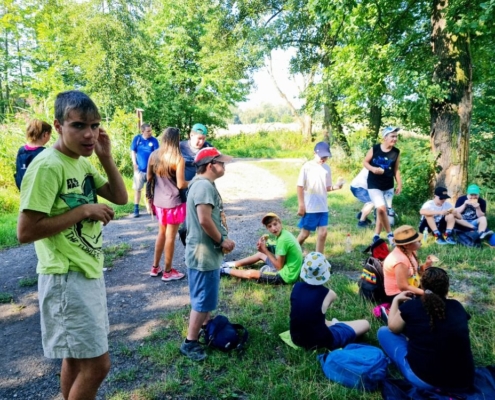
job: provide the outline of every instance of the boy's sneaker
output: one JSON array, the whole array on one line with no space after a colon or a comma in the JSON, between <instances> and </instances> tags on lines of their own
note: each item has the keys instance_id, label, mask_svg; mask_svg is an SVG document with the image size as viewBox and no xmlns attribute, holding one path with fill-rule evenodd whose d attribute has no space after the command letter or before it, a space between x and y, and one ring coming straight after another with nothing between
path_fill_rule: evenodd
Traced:
<instances>
[{"instance_id":1,"label":"boy's sneaker","mask_svg":"<svg viewBox=\"0 0 495 400\"><path fill-rule=\"evenodd\" d=\"M179 280L185 277L185 274L179 272L173 268L169 271L163 271L163 274L161 280L164 281L168 281Z\"/></svg>"},{"instance_id":2,"label":"boy's sneaker","mask_svg":"<svg viewBox=\"0 0 495 400\"><path fill-rule=\"evenodd\" d=\"M160 267L158 265L157 267L153 266L151 268L150 275L151 277L155 277L159 275L162 271Z\"/></svg>"},{"instance_id":3,"label":"boy's sneaker","mask_svg":"<svg viewBox=\"0 0 495 400\"><path fill-rule=\"evenodd\" d=\"M445 241L447 244L456 245L457 243L452 237L448 236L445 239Z\"/></svg>"},{"instance_id":4,"label":"boy's sneaker","mask_svg":"<svg viewBox=\"0 0 495 400\"><path fill-rule=\"evenodd\" d=\"M204 360L207 356L202 346L196 341L191 342L187 343L185 341L181 344L180 348L180 352L189 358L194 361L200 361Z\"/></svg>"},{"instance_id":5,"label":"boy's sneaker","mask_svg":"<svg viewBox=\"0 0 495 400\"><path fill-rule=\"evenodd\" d=\"M225 276L230 275L230 271L231 267L225 265L225 263L221 266L220 270L220 274L221 276Z\"/></svg>"},{"instance_id":6,"label":"boy's sneaker","mask_svg":"<svg viewBox=\"0 0 495 400\"><path fill-rule=\"evenodd\" d=\"M442 237L444 236L438 236L436 239L436 244L441 245L446 245L449 243Z\"/></svg>"},{"instance_id":7,"label":"boy's sneaker","mask_svg":"<svg viewBox=\"0 0 495 400\"><path fill-rule=\"evenodd\" d=\"M133 216L134 218L138 218L140 216L139 211L134 211Z\"/></svg>"},{"instance_id":8,"label":"boy's sneaker","mask_svg":"<svg viewBox=\"0 0 495 400\"><path fill-rule=\"evenodd\" d=\"M359 221L362 215L362 212L360 211L356 214L356 217Z\"/></svg>"},{"instance_id":9,"label":"boy's sneaker","mask_svg":"<svg viewBox=\"0 0 495 400\"><path fill-rule=\"evenodd\" d=\"M395 246L394 236L393 233L389 233L388 235L387 233L387 238L391 246Z\"/></svg>"},{"instance_id":10,"label":"boy's sneaker","mask_svg":"<svg viewBox=\"0 0 495 400\"><path fill-rule=\"evenodd\" d=\"M363 221L358 221L357 226L360 228L366 228L370 225L369 224L367 220Z\"/></svg>"},{"instance_id":11,"label":"boy's sneaker","mask_svg":"<svg viewBox=\"0 0 495 400\"><path fill-rule=\"evenodd\" d=\"M481 240L485 239L486 236L491 235L494 233L492 230L486 230L482 232L481 231L480 238Z\"/></svg>"},{"instance_id":12,"label":"boy's sneaker","mask_svg":"<svg viewBox=\"0 0 495 400\"><path fill-rule=\"evenodd\" d=\"M373 244L379 240L380 238L380 236L375 234L372 239L372 244Z\"/></svg>"}]
</instances>

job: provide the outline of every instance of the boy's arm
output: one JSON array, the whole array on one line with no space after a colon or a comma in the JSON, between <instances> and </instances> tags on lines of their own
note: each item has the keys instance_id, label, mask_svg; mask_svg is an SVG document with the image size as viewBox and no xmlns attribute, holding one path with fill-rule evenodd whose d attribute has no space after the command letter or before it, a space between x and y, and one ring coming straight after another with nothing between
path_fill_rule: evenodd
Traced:
<instances>
[{"instance_id":1,"label":"boy's arm","mask_svg":"<svg viewBox=\"0 0 495 400\"><path fill-rule=\"evenodd\" d=\"M396 161L394 175L397 182L397 186L395 192L398 196L401 193L402 189L402 183L399 166L400 166L400 154L399 154Z\"/></svg>"},{"instance_id":2,"label":"boy's arm","mask_svg":"<svg viewBox=\"0 0 495 400\"><path fill-rule=\"evenodd\" d=\"M268 250L266 246L266 242L264 240L260 240L257 245L258 251L266 255L275 268L279 271L283 268L286 262L286 256L279 255L277 256L272 253Z\"/></svg>"},{"instance_id":3,"label":"boy's arm","mask_svg":"<svg viewBox=\"0 0 495 400\"><path fill-rule=\"evenodd\" d=\"M111 145L110 140L105 130L100 127L99 137L95 148L95 152L107 175L108 182L101 187L97 189L97 194L111 202L120 205L125 205L128 200L128 194L123 180L116 166L111 153Z\"/></svg>"},{"instance_id":4,"label":"boy's arm","mask_svg":"<svg viewBox=\"0 0 495 400\"><path fill-rule=\"evenodd\" d=\"M113 219L114 213L113 209L104 204L84 204L58 216L50 217L46 214L41 212L30 210L24 210L19 214L17 229L17 236L20 243L28 243L55 235L72 226L83 219L91 219L96 221L100 221L105 225Z\"/></svg>"},{"instance_id":5,"label":"boy's arm","mask_svg":"<svg viewBox=\"0 0 495 400\"><path fill-rule=\"evenodd\" d=\"M334 301L337 299L337 295L336 294L333 290L329 290L329 291L325 297L322 304L322 313L325 314L329 307L332 303Z\"/></svg>"},{"instance_id":6,"label":"boy's arm","mask_svg":"<svg viewBox=\"0 0 495 400\"><path fill-rule=\"evenodd\" d=\"M209 237L221 247L225 249L230 252L235 248L235 242L232 240L224 237L215 224L212 217L212 206L209 204L198 204L196 207L199 222L202 228Z\"/></svg>"},{"instance_id":7,"label":"boy's arm","mask_svg":"<svg viewBox=\"0 0 495 400\"><path fill-rule=\"evenodd\" d=\"M304 216L306 213L305 205L304 200L304 188L301 186L297 186L298 209L297 215L302 216Z\"/></svg>"}]
</instances>

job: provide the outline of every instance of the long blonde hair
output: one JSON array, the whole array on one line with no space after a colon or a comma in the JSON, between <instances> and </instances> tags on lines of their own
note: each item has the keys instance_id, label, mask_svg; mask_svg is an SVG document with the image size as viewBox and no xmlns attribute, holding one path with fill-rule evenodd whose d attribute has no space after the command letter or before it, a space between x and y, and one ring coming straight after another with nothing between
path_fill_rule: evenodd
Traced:
<instances>
[{"instance_id":1,"label":"long blonde hair","mask_svg":"<svg viewBox=\"0 0 495 400\"><path fill-rule=\"evenodd\" d=\"M159 176L174 179L176 176L177 165L182 157L179 146L180 138L180 130L177 128L168 127L163 131L159 149L154 153L153 166L154 173Z\"/></svg>"}]
</instances>

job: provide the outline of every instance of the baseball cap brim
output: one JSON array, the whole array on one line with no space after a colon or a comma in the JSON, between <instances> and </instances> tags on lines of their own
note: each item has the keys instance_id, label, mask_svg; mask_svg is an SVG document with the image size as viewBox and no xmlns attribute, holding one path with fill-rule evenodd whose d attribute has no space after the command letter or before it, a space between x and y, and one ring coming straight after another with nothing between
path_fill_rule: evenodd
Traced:
<instances>
[{"instance_id":1,"label":"baseball cap brim","mask_svg":"<svg viewBox=\"0 0 495 400\"><path fill-rule=\"evenodd\" d=\"M266 225L266 220L268 220L270 218L276 218L280 220L280 217L276 214L272 212L271 212L269 213L268 213L263 217L261 222L262 222L263 225Z\"/></svg>"},{"instance_id":2,"label":"baseball cap brim","mask_svg":"<svg viewBox=\"0 0 495 400\"><path fill-rule=\"evenodd\" d=\"M233 159L233 157L222 154L217 156L211 157L206 157L195 163L196 166L206 165L206 164L210 163L215 160L216 161L227 163L231 162Z\"/></svg>"}]
</instances>

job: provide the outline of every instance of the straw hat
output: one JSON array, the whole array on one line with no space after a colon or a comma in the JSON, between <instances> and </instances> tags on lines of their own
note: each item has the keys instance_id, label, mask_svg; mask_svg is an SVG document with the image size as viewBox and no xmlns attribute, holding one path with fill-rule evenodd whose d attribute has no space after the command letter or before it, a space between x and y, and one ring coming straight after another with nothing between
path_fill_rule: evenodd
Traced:
<instances>
[{"instance_id":1,"label":"straw hat","mask_svg":"<svg viewBox=\"0 0 495 400\"><path fill-rule=\"evenodd\" d=\"M407 225L403 225L398 228L394 231L394 241L396 245L405 245L421 240L416 230L411 226Z\"/></svg>"},{"instance_id":2,"label":"straw hat","mask_svg":"<svg viewBox=\"0 0 495 400\"><path fill-rule=\"evenodd\" d=\"M301 271L300 276L305 282L311 285L322 285L328 281L330 277L330 272L331 266L329 262L325 259L324 255L318 252L312 252L307 254L304 260Z\"/></svg>"}]
</instances>

